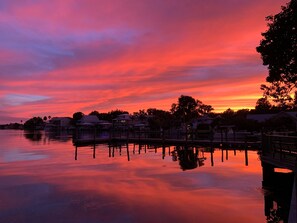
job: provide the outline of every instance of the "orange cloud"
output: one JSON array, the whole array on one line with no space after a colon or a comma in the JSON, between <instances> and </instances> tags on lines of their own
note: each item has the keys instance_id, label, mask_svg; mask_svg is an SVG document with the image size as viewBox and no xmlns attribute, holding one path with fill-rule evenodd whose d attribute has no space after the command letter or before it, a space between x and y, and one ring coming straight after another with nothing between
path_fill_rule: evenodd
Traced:
<instances>
[{"instance_id":1,"label":"orange cloud","mask_svg":"<svg viewBox=\"0 0 297 223\"><path fill-rule=\"evenodd\" d=\"M107 111L118 108L131 112L151 107L168 110L173 102L182 94L188 94L214 107L217 112L229 107L234 109L254 107L257 98L261 97L260 84L264 82L267 71L255 49L261 38L261 34L266 28L264 17L280 11L280 6L285 4L284 0L272 2L267 0L259 1L253 0L241 2L230 0L222 2L217 0L205 1L160 2L155 0L143 1L128 0L124 1L73 1L60 1L20 2L16 4L5 0L0 18L3 23L0 27L1 32L0 53L1 62L0 109L0 122L28 118L32 115L69 115L77 111L88 113L92 110ZM43 101L25 100L21 103L7 103L7 97L13 94L34 96L48 98Z\"/></svg>"}]
</instances>

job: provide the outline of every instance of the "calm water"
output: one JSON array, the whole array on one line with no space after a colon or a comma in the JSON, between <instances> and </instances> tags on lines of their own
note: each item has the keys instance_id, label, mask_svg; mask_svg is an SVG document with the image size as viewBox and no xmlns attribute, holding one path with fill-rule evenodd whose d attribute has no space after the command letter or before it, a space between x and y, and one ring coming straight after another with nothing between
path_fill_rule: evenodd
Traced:
<instances>
[{"instance_id":1,"label":"calm water","mask_svg":"<svg viewBox=\"0 0 297 223\"><path fill-rule=\"evenodd\" d=\"M179 160L182 154L172 152L176 147L166 148L164 158L162 154L162 148L141 150L139 154L138 146L129 145L130 162L128 160L126 148L110 151L107 145L97 145L95 153L92 146L86 147L79 147L76 152L71 139L66 136L55 139L51 138L46 135L24 135L24 131L11 131L1 130L0 138L0 222L6 223L15 222L19 223L52 222L143 222L152 223L163 222L242 223L262 223L267 221L264 215L264 199L261 187L262 177L261 164L256 151L248 151L248 167L246 163L244 151L231 151L223 153L223 163L221 150L216 150L213 155L213 167L210 153L199 151L200 162L197 168L184 170L180 166L192 168L191 164L187 165Z\"/></svg>"}]
</instances>

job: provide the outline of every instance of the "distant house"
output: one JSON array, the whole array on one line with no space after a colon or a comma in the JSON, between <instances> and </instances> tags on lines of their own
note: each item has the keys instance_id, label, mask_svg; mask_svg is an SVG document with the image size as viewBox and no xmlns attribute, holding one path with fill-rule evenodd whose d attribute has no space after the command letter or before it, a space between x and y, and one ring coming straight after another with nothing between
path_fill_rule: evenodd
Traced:
<instances>
[{"instance_id":1,"label":"distant house","mask_svg":"<svg viewBox=\"0 0 297 223\"><path fill-rule=\"evenodd\" d=\"M297 112L291 112L283 111L276 114L249 114L247 115L247 119L256 121L259 123L270 123L273 125L274 123L276 129L281 129L282 127L285 131L287 129L297 131Z\"/></svg>"},{"instance_id":2,"label":"distant house","mask_svg":"<svg viewBox=\"0 0 297 223\"><path fill-rule=\"evenodd\" d=\"M288 130L290 130L297 131L297 112L280 112L270 119L270 120L278 125L279 125L279 129Z\"/></svg>"},{"instance_id":3,"label":"distant house","mask_svg":"<svg viewBox=\"0 0 297 223\"><path fill-rule=\"evenodd\" d=\"M196 119L192 122L192 126L193 130L195 130L196 137L206 137L208 138L213 137L213 127L212 127L214 119L206 115L201 117L200 117Z\"/></svg>"},{"instance_id":4,"label":"distant house","mask_svg":"<svg viewBox=\"0 0 297 223\"><path fill-rule=\"evenodd\" d=\"M211 127L212 123L213 123L214 119L209 117L210 116L205 115L205 116L200 117L196 119L192 122L193 129L196 129L200 127L200 126L204 126L208 128Z\"/></svg>"},{"instance_id":5,"label":"distant house","mask_svg":"<svg viewBox=\"0 0 297 223\"><path fill-rule=\"evenodd\" d=\"M71 126L71 118L67 117L54 117L49 120L49 121L45 126L45 130L65 130L70 128Z\"/></svg>"},{"instance_id":6,"label":"distant house","mask_svg":"<svg viewBox=\"0 0 297 223\"><path fill-rule=\"evenodd\" d=\"M133 120L129 114L121 114L117 116L118 117L112 120L113 124L114 127L127 128L131 127L133 124Z\"/></svg>"},{"instance_id":7,"label":"distant house","mask_svg":"<svg viewBox=\"0 0 297 223\"><path fill-rule=\"evenodd\" d=\"M86 115L82 117L77 123L78 126L91 127L100 127L102 129L108 129L113 125L109 122L104 120L99 120L99 118L95 115Z\"/></svg>"},{"instance_id":8,"label":"distant house","mask_svg":"<svg viewBox=\"0 0 297 223\"><path fill-rule=\"evenodd\" d=\"M94 126L100 123L99 118L95 115L86 115L82 117L77 123L77 125L84 126Z\"/></svg>"},{"instance_id":9,"label":"distant house","mask_svg":"<svg viewBox=\"0 0 297 223\"><path fill-rule=\"evenodd\" d=\"M113 125L114 127L136 129L144 129L148 127L149 126L148 121L148 117L140 117L127 114L121 114L116 117L118 118L113 119Z\"/></svg>"},{"instance_id":10,"label":"distant house","mask_svg":"<svg viewBox=\"0 0 297 223\"><path fill-rule=\"evenodd\" d=\"M277 114L277 117L287 117L292 119L292 121L297 122L297 112L281 112Z\"/></svg>"},{"instance_id":11,"label":"distant house","mask_svg":"<svg viewBox=\"0 0 297 223\"><path fill-rule=\"evenodd\" d=\"M248 114L246 118L249 120L257 121L259 123L265 123L263 122L267 121L276 115L277 114Z\"/></svg>"}]
</instances>

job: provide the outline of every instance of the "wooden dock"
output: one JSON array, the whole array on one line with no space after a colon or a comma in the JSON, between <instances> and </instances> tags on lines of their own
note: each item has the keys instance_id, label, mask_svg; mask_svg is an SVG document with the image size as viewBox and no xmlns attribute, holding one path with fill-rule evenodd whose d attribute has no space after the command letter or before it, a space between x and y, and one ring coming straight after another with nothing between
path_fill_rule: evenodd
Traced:
<instances>
[{"instance_id":1,"label":"wooden dock","mask_svg":"<svg viewBox=\"0 0 297 223\"><path fill-rule=\"evenodd\" d=\"M218 147L227 147L246 148L261 149L261 141L232 140L224 141L219 140L201 139L186 139L164 138L159 138L137 137L120 137L98 138L90 138L82 138L74 139L74 144L78 146L83 145L102 144L106 144L118 142L136 143L140 144L167 145L165 146L174 145L182 145L195 146Z\"/></svg>"},{"instance_id":2,"label":"wooden dock","mask_svg":"<svg viewBox=\"0 0 297 223\"><path fill-rule=\"evenodd\" d=\"M261 161L263 169L263 188L274 183L276 177L275 168L281 168L291 170L294 177L294 182L292 186L292 195L291 199L288 223L297 223L297 215L296 211L297 207L297 150L297 137L290 136L272 135L263 135L262 144L262 148Z\"/></svg>"},{"instance_id":3,"label":"wooden dock","mask_svg":"<svg viewBox=\"0 0 297 223\"><path fill-rule=\"evenodd\" d=\"M296 209L297 205L297 193L296 195L297 187L297 137L273 135L262 135L262 141L254 138L234 139L227 139L226 137L218 138L207 138L183 137L175 138L167 137L159 133L159 137L149 137L149 134L138 134L138 135L126 133L127 134L113 134L104 138L91 135L91 137L75 138L73 141L76 147L76 158L77 156L77 147L88 145L94 145L94 151L97 144L108 144L110 149L109 148L110 157L114 151L111 147L115 145L127 144L132 143L142 145L153 145L165 147L168 146L183 146L204 147L228 149L234 149L236 148L248 150L253 150L257 149L261 151L261 162L263 169L263 188L268 187L278 180L279 173L274 172L276 168L290 169L294 175L294 182L292 186L292 193L290 205L290 211L287 223L297 223L297 217ZM127 146L128 161L129 159L129 151Z\"/></svg>"},{"instance_id":4,"label":"wooden dock","mask_svg":"<svg viewBox=\"0 0 297 223\"><path fill-rule=\"evenodd\" d=\"M232 146L237 147L251 147L259 149L261 146L261 135L253 135L252 133L244 132L235 132L231 134L220 132L204 134L193 131L169 130L160 131L142 130L137 131L133 130L127 130L113 129L106 133L103 137L100 135L100 131L96 131L96 129L82 130L84 129L76 129L76 135L73 141L75 145L88 144L99 144L103 143L124 142L144 144L173 145L186 145L203 146L226 147Z\"/></svg>"},{"instance_id":5,"label":"wooden dock","mask_svg":"<svg viewBox=\"0 0 297 223\"><path fill-rule=\"evenodd\" d=\"M265 135L263 136L262 151L261 160L266 163L270 163L270 164L280 168L284 168L289 169L295 172L297 171L297 137L290 136L270 135Z\"/></svg>"}]
</instances>

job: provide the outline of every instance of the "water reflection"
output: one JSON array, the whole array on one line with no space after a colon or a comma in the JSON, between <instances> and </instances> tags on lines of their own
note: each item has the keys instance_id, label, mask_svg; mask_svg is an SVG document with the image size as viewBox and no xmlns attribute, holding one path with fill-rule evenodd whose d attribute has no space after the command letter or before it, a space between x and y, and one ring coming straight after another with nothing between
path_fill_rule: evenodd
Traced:
<instances>
[{"instance_id":1,"label":"water reflection","mask_svg":"<svg viewBox=\"0 0 297 223\"><path fill-rule=\"evenodd\" d=\"M51 132L47 131L46 132L42 131L26 131L26 129L23 133L24 137L29 140L31 141L38 142L42 142L47 143L51 141L55 141L66 142L71 140L73 135L74 134L70 131L55 131Z\"/></svg>"},{"instance_id":2,"label":"water reflection","mask_svg":"<svg viewBox=\"0 0 297 223\"><path fill-rule=\"evenodd\" d=\"M265 210L265 215L267 219L267 223L278 223L282 222L284 223L288 223L289 214L290 208L290 204L292 196L292 192L291 194L292 189L293 181L289 181L284 183L287 184L282 186L283 187L278 187L272 188L265 190L264 194Z\"/></svg>"},{"instance_id":3,"label":"water reflection","mask_svg":"<svg viewBox=\"0 0 297 223\"><path fill-rule=\"evenodd\" d=\"M199 151L197 147L180 146L176 146L174 150L173 152L172 150L172 160L175 161L179 160L179 164L182 170L188 170L196 168L199 166L203 166L204 164L204 160L206 159L203 154L205 152L202 150L203 151ZM199 157L199 152L202 153L202 157Z\"/></svg>"},{"instance_id":4,"label":"water reflection","mask_svg":"<svg viewBox=\"0 0 297 223\"><path fill-rule=\"evenodd\" d=\"M166 149L168 149L168 153L172 158L173 161L179 161L180 166L182 170L188 170L203 166L206 159L204 156L204 151L210 153L211 166L214 166L214 156L215 148L201 148L186 146L175 146L173 150L174 151L170 151L171 146L159 145L133 144L133 154L137 153L140 154L143 150L145 154L146 153L153 150L156 154L158 149L162 148L162 159L164 159L166 155ZM32 131L34 132L25 131L24 134L25 138L35 142L41 141L44 143L54 141L66 142L72 140L74 136L72 131L58 131L50 132ZM129 143L108 143L109 153L109 157L114 157L117 150L121 157L123 149L127 156L127 160L130 161ZM78 147L84 147L91 148L93 151L93 158L96 159L96 147L99 144L95 144L79 145L81 146L75 145L75 149L74 158L76 161L78 158ZM234 150L234 156L236 156L236 149L226 149L221 148L221 162L228 161L229 155L229 151ZM248 166L248 151L249 150L245 149L245 165ZM85 131L83 137L90 137ZM107 135L105 133L99 132L105 137ZM198 156L200 152L203 156ZM73 141L74 145L76 143Z\"/></svg>"},{"instance_id":5,"label":"water reflection","mask_svg":"<svg viewBox=\"0 0 297 223\"><path fill-rule=\"evenodd\" d=\"M43 135L41 131L24 131L24 135L26 138L27 139L33 141L41 141L43 137Z\"/></svg>"},{"instance_id":6,"label":"water reflection","mask_svg":"<svg viewBox=\"0 0 297 223\"><path fill-rule=\"evenodd\" d=\"M94 160L96 157L96 147L103 145L108 146L108 151L109 157L122 156L122 155L126 156L128 161L131 159L130 154L130 149L132 149L132 154L135 155L143 153L152 152L156 153L162 149L162 159L165 159L167 153L170 156L172 161L178 161L179 165L182 170L189 170L204 166L204 163L207 158L203 155L206 153L210 154L210 158L211 166L215 166L214 157L214 153L221 154L221 162L224 162L225 157L227 162L228 160L229 149L224 148L216 149L209 149L200 147L186 146L174 146L154 145L140 144L118 143L111 143L107 144L96 144L75 146L74 160L78 160L78 154L80 149L91 149ZM248 150L244 150L244 162L247 167L248 165ZM234 153L233 156L236 156L236 149L231 149ZM243 150L237 150L241 152Z\"/></svg>"},{"instance_id":7,"label":"water reflection","mask_svg":"<svg viewBox=\"0 0 297 223\"><path fill-rule=\"evenodd\" d=\"M42 134L41 140L33 141L29 138L0 131L1 148L0 153L0 222L45 222L139 222L202 222L219 223L228 222L255 223L268 222L264 213L264 205L262 191L262 170L257 151L251 151L228 149L173 146L130 144L98 144L81 147L74 147L71 140L59 140L59 136L55 136ZM26 159L21 159L8 161L2 158L17 152L27 155ZM43 154L43 159L28 159L28 157L38 157ZM267 190L266 196L273 192Z\"/></svg>"},{"instance_id":8,"label":"water reflection","mask_svg":"<svg viewBox=\"0 0 297 223\"><path fill-rule=\"evenodd\" d=\"M262 162L263 172L263 183L264 196L265 214L268 223L280 223L278 222L288 223L292 194L293 185L294 179L294 173L290 171L282 172L276 172L275 169L271 164Z\"/></svg>"}]
</instances>

